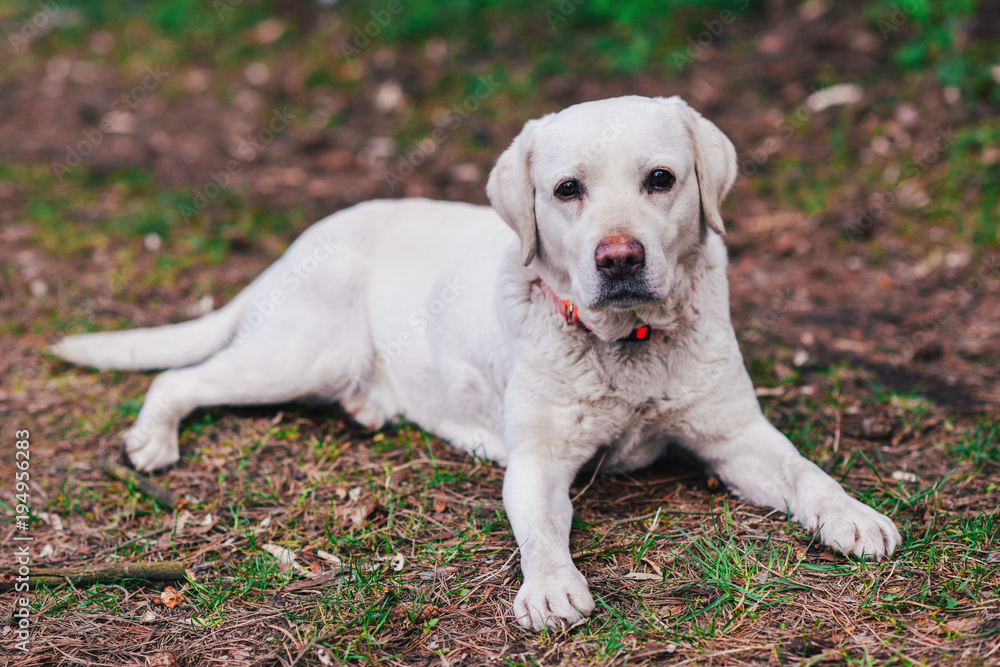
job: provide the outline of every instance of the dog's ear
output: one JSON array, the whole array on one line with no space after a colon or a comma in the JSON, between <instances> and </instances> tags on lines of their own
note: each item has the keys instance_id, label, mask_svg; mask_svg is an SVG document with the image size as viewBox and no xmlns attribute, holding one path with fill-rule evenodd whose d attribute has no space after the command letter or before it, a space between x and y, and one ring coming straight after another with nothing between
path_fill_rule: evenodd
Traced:
<instances>
[{"instance_id":1,"label":"dog's ear","mask_svg":"<svg viewBox=\"0 0 1000 667\"><path fill-rule=\"evenodd\" d=\"M734 184L737 174L738 168L736 151L731 141L715 124L705 118L676 96L669 98L660 98L663 102L677 105L683 117L686 117L694 149L696 174L700 193L702 210L706 221L710 228L721 235L725 234L721 213L721 204Z\"/></svg>"},{"instance_id":2,"label":"dog's ear","mask_svg":"<svg viewBox=\"0 0 1000 667\"><path fill-rule=\"evenodd\" d=\"M534 188L530 175L533 138L534 130L538 121L529 121L512 143L501 155L490 174L486 189L489 200L494 208L503 219L517 234L520 240L522 261L526 267L535 257L537 245L537 229L534 206Z\"/></svg>"}]
</instances>

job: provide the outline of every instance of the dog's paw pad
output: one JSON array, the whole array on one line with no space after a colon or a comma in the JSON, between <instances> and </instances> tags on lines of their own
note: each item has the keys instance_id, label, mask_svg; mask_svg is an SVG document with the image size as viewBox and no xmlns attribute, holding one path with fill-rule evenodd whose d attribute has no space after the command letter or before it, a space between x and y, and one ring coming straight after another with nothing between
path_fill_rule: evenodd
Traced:
<instances>
[{"instance_id":1,"label":"dog's paw pad","mask_svg":"<svg viewBox=\"0 0 1000 667\"><path fill-rule=\"evenodd\" d=\"M534 577L525 580L515 599L514 610L517 621L521 626L535 631L564 629L572 626L581 621L593 611L595 605L585 578L574 568L567 568L551 575Z\"/></svg>"},{"instance_id":2,"label":"dog's paw pad","mask_svg":"<svg viewBox=\"0 0 1000 667\"><path fill-rule=\"evenodd\" d=\"M825 503L818 515L820 541L838 551L847 554L869 559L879 560L892 554L902 542L900 534L890 519L864 504L852 498L846 496L838 501Z\"/></svg>"},{"instance_id":3,"label":"dog's paw pad","mask_svg":"<svg viewBox=\"0 0 1000 667\"><path fill-rule=\"evenodd\" d=\"M137 470L149 472L168 466L179 461L179 449L178 436L175 429L155 429L149 432L145 432L137 427L133 427L122 436L127 455Z\"/></svg>"}]
</instances>

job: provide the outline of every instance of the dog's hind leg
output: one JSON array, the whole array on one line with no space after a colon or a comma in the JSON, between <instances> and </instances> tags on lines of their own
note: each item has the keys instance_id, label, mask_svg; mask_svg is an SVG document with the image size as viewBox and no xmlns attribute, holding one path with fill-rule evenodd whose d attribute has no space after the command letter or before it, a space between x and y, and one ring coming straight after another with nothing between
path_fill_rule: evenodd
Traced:
<instances>
[{"instance_id":1,"label":"dog's hind leg","mask_svg":"<svg viewBox=\"0 0 1000 667\"><path fill-rule=\"evenodd\" d=\"M344 327L327 327L327 323L310 322L307 326L298 322L298 332L292 333L288 327L278 326L257 332L246 340L239 340L198 365L166 371L154 379L135 424L123 436L127 453L137 469L149 471L164 467L179 459L178 432L180 421L193 410L206 406L272 404L317 397L332 401L353 393L363 377L365 359L370 358L370 346L362 332L352 330L351 335L338 338Z\"/></svg>"}]
</instances>

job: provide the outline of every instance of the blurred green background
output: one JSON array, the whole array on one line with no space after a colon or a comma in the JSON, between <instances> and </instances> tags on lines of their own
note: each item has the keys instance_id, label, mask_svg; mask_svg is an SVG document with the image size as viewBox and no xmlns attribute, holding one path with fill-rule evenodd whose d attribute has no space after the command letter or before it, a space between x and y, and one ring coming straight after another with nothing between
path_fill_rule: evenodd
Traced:
<instances>
[{"instance_id":1,"label":"blurred green background","mask_svg":"<svg viewBox=\"0 0 1000 667\"><path fill-rule=\"evenodd\" d=\"M90 258L96 250L116 253L114 293L128 299L130 287L177 283L197 263L220 265L241 249L266 247L269 258L313 219L370 197L424 195L485 203L484 180L493 161L526 120L580 101L623 94L681 95L730 134L740 154L742 175L727 209L739 230L741 217L766 211L798 211L839 233L835 241L880 262L898 241L916 248L908 257L959 250L971 262L998 243L1000 12L997 2L708 0L655 2L648 0L456 1L284 2L168 0L158 3L14 0L0 7L0 115L0 225L25 224L29 243L55 257ZM863 97L814 113L808 95L840 84L858 87ZM199 276L193 289L202 294L221 290L218 276ZM144 239L157 248L157 256L139 267ZM272 136L268 128L282 112L291 116ZM21 331L24 319L9 317L4 327Z\"/></svg>"}]
</instances>

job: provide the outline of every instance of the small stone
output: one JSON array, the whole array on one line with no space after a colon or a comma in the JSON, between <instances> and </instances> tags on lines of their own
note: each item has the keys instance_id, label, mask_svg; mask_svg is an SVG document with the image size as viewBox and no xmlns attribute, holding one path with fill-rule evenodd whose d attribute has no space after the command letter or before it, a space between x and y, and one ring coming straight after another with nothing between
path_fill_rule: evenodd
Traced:
<instances>
[{"instance_id":1,"label":"small stone","mask_svg":"<svg viewBox=\"0 0 1000 667\"><path fill-rule=\"evenodd\" d=\"M897 121L904 127L911 127L916 123L919 117L919 113L915 107L909 103L902 103L896 110L894 115Z\"/></svg>"},{"instance_id":2,"label":"small stone","mask_svg":"<svg viewBox=\"0 0 1000 667\"><path fill-rule=\"evenodd\" d=\"M244 77L252 86L262 86L270 79L270 71L266 64L259 62L253 62L244 69Z\"/></svg>"},{"instance_id":3,"label":"small stone","mask_svg":"<svg viewBox=\"0 0 1000 667\"><path fill-rule=\"evenodd\" d=\"M254 35L259 44L265 45L272 43L281 37L285 29L285 24L280 20L275 18L271 18L258 25L254 31Z\"/></svg>"},{"instance_id":4,"label":"small stone","mask_svg":"<svg viewBox=\"0 0 1000 667\"><path fill-rule=\"evenodd\" d=\"M397 112L403 109L406 103L406 97L402 88L398 82L394 81L385 81L376 89L374 97L374 104L377 110L383 113L393 112Z\"/></svg>"},{"instance_id":5,"label":"small stone","mask_svg":"<svg viewBox=\"0 0 1000 667\"><path fill-rule=\"evenodd\" d=\"M478 183L480 179L480 173L478 165L471 163L460 163L452 166L449 171L450 179L455 182L473 184Z\"/></svg>"},{"instance_id":6,"label":"small stone","mask_svg":"<svg viewBox=\"0 0 1000 667\"><path fill-rule=\"evenodd\" d=\"M120 109L117 109L107 112L101 121L101 127L110 133L115 134L129 135L135 132L137 125L137 121L135 117L131 112Z\"/></svg>"},{"instance_id":7,"label":"small stone","mask_svg":"<svg viewBox=\"0 0 1000 667\"><path fill-rule=\"evenodd\" d=\"M210 83L210 76L208 70L201 68L195 68L185 73L183 77L183 83L188 92L193 93L201 92L207 89Z\"/></svg>"},{"instance_id":8,"label":"small stone","mask_svg":"<svg viewBox=\"0 0 1000 667\"><path fill-rule=\"evenodd\" d=\"M425 56L430 63L434 65L441 65L447 60L448 54L448 50L447 41L437 39L429 40L425 45Z\"/></svg>"}]
</instances>

